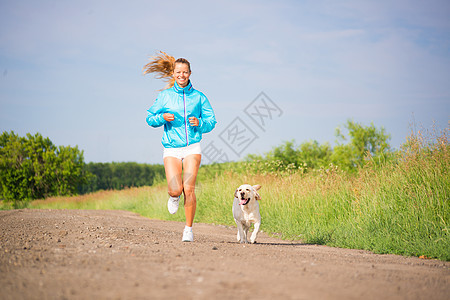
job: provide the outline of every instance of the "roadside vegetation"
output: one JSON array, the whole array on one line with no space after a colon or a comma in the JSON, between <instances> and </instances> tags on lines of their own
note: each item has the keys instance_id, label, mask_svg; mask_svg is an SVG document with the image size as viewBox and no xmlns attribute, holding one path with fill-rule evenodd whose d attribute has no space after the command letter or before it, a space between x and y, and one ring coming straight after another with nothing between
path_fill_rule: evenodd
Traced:
<instances>
[{"instance_id":1,"label":"roadside vegetation","mask_svg":"<svg viewBox=\"0 0 450 300\"><path fill-rule=\"evenodd\" d=\"M88 182L89 175L84 168L84 163L83 152L76 147L54 145L49 138L45 138L39 133L33 135L28 133L25 137L21 137L12 131L10 132L3 132L0 136L0 198L3 206L10 205L14 208L18 208L26 205L29 200L44 198L54 195L72 195L77 193L77 187Z\"/></svg>"},{"instance_id":2,"label":"roadside vegetation","mask_svg":"<svg viewBox=\"0 0 450 300\"><path fill-rule=\"evenodd\" d=\"M262 225L261 230L285 239L301 240L306 243L323 244L331 246L369 250L378 253L386 253L450 260L450 215L449 198L450 190L448 129L434 132L413 132L398 151L391 150L387 142L388 135L372 126L366 127L349 121L345 127L347 134L338 133L341 142L333 149L327 144L321 145L315 141L296 146L294 141L287 142L262 156L248 156L245 161L202 166L198 177L197 190L198 205L195 222L234 225L231 209L234 190L243 183L260 184ZM101 191L80 196L64 197L51 197L31 202L29 208L106 209L116 209L133 211L147 217L167 220L184 221L184 213L181 211L174 215L168 214L166 209L167 195L165 182L161 181L150 187L130 188L119 191Z\"/></svg>"},{"instance_id":3,"label":"roadside vegetation","mask_svg":"<svg viewBox=\"0 0 450 300\"><path fill-rule=\"evenodd\" d=\"M119 190L131 187L148 186L163 179L165 174L163 165L140 164L132 162L91 163L85 164L83 153L77 146L55 146L49 138L44 138L39 132L33 135L28 133L25 137L21 137L12 131L0 134L0 193L1 207L21 208L26 207L31 200L40 199L56 196L69 196L88 193L103 190Z\"/></svg>"}]
</instances>

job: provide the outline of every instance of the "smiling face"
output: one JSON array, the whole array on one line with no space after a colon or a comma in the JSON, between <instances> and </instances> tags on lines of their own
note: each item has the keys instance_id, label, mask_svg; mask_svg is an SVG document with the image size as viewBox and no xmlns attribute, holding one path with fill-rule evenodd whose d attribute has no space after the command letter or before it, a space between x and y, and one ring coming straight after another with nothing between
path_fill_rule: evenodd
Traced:
<instances>
[{"instance_id":1,"label":"smiling face","mask_svg":"<svg viewBox=\"0 0 450 300\"><path fill-rule=\"evenodd\" d=\"M174 68L173 76L178 85L178 86L183 87L187 86L191 72L188 64L184 63L175 63Z\"/></svg>"}]
</instances>

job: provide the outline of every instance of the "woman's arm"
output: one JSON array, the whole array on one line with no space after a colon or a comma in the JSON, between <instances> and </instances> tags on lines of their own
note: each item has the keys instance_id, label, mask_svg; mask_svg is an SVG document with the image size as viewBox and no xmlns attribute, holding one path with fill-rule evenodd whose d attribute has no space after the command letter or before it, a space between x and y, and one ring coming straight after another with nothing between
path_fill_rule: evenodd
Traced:
<instances>
[{"instance_id":1,"label":"woman's arm","mask_svg":"<svg viewBox=\"0 0 450 300\"><path fill-rule=\"evenodd\" d=\"M217 122L215 116L213 109L205 95L202 98L202 103L201 108L202 106L201 118L199 118L199 127L202 133L207 133L213 130Z\"/></svg>"},{"instance_id":2,"label":"woman's arm","mask_svg":"<svg viewBox=\"0 0 450 300\"><path fill-rule=\"evenodd\" d=\"M149 125L153 127L158 127L163 125L167 122L164 118L164 108L162 104L161 95L158 95L158 97L155 101L153 105L147 110L148 114L147 115L146 120L148 124Z\"/></svg>"}]
</instances>

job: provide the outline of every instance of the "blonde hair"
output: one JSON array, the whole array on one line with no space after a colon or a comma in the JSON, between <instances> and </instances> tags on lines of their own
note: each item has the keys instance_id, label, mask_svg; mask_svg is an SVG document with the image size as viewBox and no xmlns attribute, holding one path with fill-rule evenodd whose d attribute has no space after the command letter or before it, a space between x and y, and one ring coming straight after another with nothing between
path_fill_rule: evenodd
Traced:
<instances>
[{"instance_id":1,"label":"blonde hair","mask_svg":"<svg viewBox=\"0 0 450 300\"><path fill-rule=\"evenodd\" d=\"M173 76L174 68L176 63L183 63L188 65L189 71L191 71L190 64L188 60L181 58L176 59L172 56L162 51L161 50L159 54L150 58L150 62L143 66L143 72L145 74L156 73L156 78L164 80L168 82L165 88L170 88L174 86L175 80Z\"/></svg>"}]
</instances>

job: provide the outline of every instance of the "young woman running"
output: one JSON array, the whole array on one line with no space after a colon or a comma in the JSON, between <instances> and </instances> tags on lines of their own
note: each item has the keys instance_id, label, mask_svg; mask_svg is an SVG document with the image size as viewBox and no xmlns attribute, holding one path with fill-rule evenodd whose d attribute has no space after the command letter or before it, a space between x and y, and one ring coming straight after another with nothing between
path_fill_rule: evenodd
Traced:
<instances>
[{"instance_id":1,"label":"young woman running","mask_svg":"<svg viewBox=\"0 0 450 300\"><path fill-rule=\"evenodd\" d=\"M187 242L193 242L192 226L196 209L195 183L201 160L201 149L200 142L202 138L202 134L210 132L215 126L216 122L214 112L206 96L201 92L193 88L190 80L191 70L189 61L183 58L175 59L162 51L158 56L152 58L151 62L144 66L144 74L155 73L161 78L170 80L165 90L161 91L154 103L148 110L146 121L152 127L164 126L162 141L164 147L163 158L169 194L168 209L171 214L177 213L181 194L183 193L186 224L183 234L182 241Z\"/></svg>"}]
</instances>

